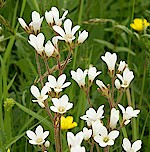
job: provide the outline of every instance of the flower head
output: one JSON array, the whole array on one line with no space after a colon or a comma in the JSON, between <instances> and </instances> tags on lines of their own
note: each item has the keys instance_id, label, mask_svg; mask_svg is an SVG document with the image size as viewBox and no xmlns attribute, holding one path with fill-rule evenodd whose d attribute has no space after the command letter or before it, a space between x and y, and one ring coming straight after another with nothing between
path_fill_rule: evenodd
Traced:
<instances>
[{"instance_id":1,"label":"flower head","mask_svg":"<svg viewBox=\"0 0 150 152\"><path fill-rule=\"evenodd\" d=\"M40 125L36 128L35 133L32 131L28 130L26 133L29 138L30 138L29 143L35 145L41 145L45 142L45 138L49 135L49 131L47 131L43 132L43 129L41 125Z\"/></svg>"},{"instance_id":2,"label":"flower head","mask_svg":"<svg viewBox=\"0 0 150 152\"><path fill-rule=\"evenodd\" d=\"M67 75L63 74L59 76L57 80L56 79L54 76L50 75L48 77L48 82L46 84L47 87L53 88L56 93L57 93L61 92L64 88L68 87L71 83L72 82L66 82L65 84L66 76Z\"/></svg>"},{"instance_id":3,"label":"flower head","mask_svg":"<svg viewBox=\"0 0 150 152\"><path fill-rule=\"evenodd\" d=\"M149 26L150 26L150 23L146 21L148 20L144 19L135 18L133 22L133 23L130 24L130 27L137 31L142 31Z\"/></svg>"},{"instance_id":4,"label":"flower head","mask_svg":"<svg viewBox=\"0 0 150 152\"><path fill-rule=\"evenodd\" d=\"M83 136L84 140L88 140L91 136L92 134L92 130L91 129L87 129L85 126L83 129Z\"/></svg>"},{"instance_id":5,"label":"flower head","mask_svg":"<svg viewBox=\"0 0 150 152\"><path fill-rule=\"evenodd\" d=\"M132 110L134 109L130 106L129 105L126 109L120 104L118 104L118 105L121 110L123 114L123 121L126 126L130 121L131 118L133 117L137 117L137 114L139 114L140 110Z\"/></svg>"},{"instance_id":6,"label":"flower head","mask_svg":"<svg viewBox=\"0 0 150 152\"><path fill-rule=\"evenodd\" d=\"M102 105L98 108L97 113L93 108L89 108L86 112L86 115L81 116L80 118L84 120L86 120L86 121L88 125L89 126L90 126L93 124L91 123L97 120L100 120L105 117L103 115L104 112L103 107L104 109L104 105Z\"/></svg>"},{"instance_id":7,"label":"flower head","mask_svg":"<svg viewBox=\"0 0 150 152\"><path fill-rule=\"evenodd\" d=\"M114 130L109 133L108 132L106 127L101 125L100 127L100 131L98 136L97 134L94 138L94 140L98 143L100 143L98 144L102 147L105 147L109 145L109 146L114 145L114 141L119 135L119 131L115 130Z\"/></svg>"},{"instance_id":8,"label":"flower head","mask_svg":"<svg viewBox=\"0 0 150 152\"><path fill-rule=\"evenodd\" d=\"M31 88L31 92L34 97L38 99L34 100L31 101L35 102L39 102L38 103L43 109L45 107L44 103L44 99L45 101L48 97L49 96L45 94L48 92L48 88L45 86L42 88L41 93L40 93L38 88L36 86L32 85Z\"/></svg>"},{"instance_id":9,"label":"flower head","mask_svg":"<svg viewBox=\"0 0 150 152\"><path fill-rule=\"evenodd\" d=\"M70 129L71 129L77 126L77 123L75 122L73 122L73 117L71 116L67 116L66 118L63 116L61 116L61 129L65 130Z\"/></svg>"},{"instance_id":10,"label":"flower head","mask_svg":"<svg viewBox=\"0 0 150 152\"><path fill-rule=\"evenodd\" d=\"M28 41L30 45L34 47L34 48L37 52L38 54L42 55L42 54L44 50L44 45L43 47L44 43L44 40L45 38L43 34L41 33L40 33L36 36L32 34L29 35L29 40Z\"/></svg>"},{"instance_id":11,"label":"flower head","mask_svg":"<svg viewBox=\"0 0 150 152\"><path fill-rule=\"evenodd\" d=\"M68 14L68 10L65 11L61 18L59 16L59 12L57 8L56 7L52 7L50 11L48 12L47 10L45 13L45 17L48 24L52 26L54 23L54 21L57 26L61 26L62 25L62 21L65 19L67 14Z\"/></svg>"},{"instance_id":12,"label":"flower head","mask_svg":"<svg viewBox=\"0 0 150 152\"><path fill-rule=\"evenodd\" d=\"M18 18L18 20L21 25L28 33L32 33L36 35L40 32L41 25L43 20L43 17L40 17L40 14L38 12L34 11L32 13L32 20L30 24L29 23L29 27L22 18Z\"/></svg>"},{"instance_id":13,"label":"flower head","mask_svg":"<svg viewBox=\"0 0 150 152\"><path fill-rule=\"evenodd\" d=\"M73 79L77 82L80 87L84 87L85 85L85 78L87 74L88 71L87 70L83 71L81 70L83 69L78 68L76 72L72 70L71 69L71 73L72 79Z\"/></svg>"},{"instance_id":14,"label":"flower head","mask_svg":"<svg viewBox=\"0 0 150 152\"><path fill-rule=\"evenodd\" d=\"M59 34L61 35L56 37L60 40L65 40L67 44L68 43L72 43L72 42L75 38L75 36L74 36L77 31L80 27L79 25L76 26L72 28L72 21L70 19L66 19L68 20L65 20L64 25L64 31L60 26L54 25L53 27L54 31L55 31Z\"/></svg>"},{"instance_id":15,"label":"flower head","mask_svg":"<svg viewBox=\"0 0 150 152\"><path fill-rule=\"evenodd\" d=\"M53 101L54 106L50 106L50 109L54 112L60 113L61 114L65 113L65 112L73 107L73 103L69 103L68 101L69 99L67 95L63 95L62 97L58 99L59 98L52 98L52 103Z\"/></svg>"},{"instance_id":16,"label":"flower head","mask_svg":"<svg viewBox=\"0 0 150 152\"><path fill-rule=\"evenodd\" d=\"M117 110L114 108L111 109L110 122L110 127L111 129L115 129L118 121L119 119L119 110Z\"/></svg>"},{"instance_id":17,"label":"flower head","mask_svg":"<svg viewBox=\"0 0 150 152\"><path fill-rule=\"evenodd\" d=\"M107 64L108 68L108 69L110 76L113 76L114 75L115 65L117 60L117 56L116 53L111 54L110 52L106 52L105 55L106 56L101 56L102 60Z\"/></svg>"},{"instance_id":18,"label":"flower head","mask_svg":"<svg viewBox=\"0 0 150 152\"><path fill-rule=\"evenodd\" d=\"M127 68L123 71L123 76L119 74L117 74L117 76L122 82L121 87L126 88L127 88L132 80L133 80L134 76L133 72L131 71Z\"/></svg>"},{"instance_id":19,"label":"flower head","mask_svg":"<svg viewBox=\"0 0 150 152\"><path fill-rule=\"evenodd\" d=\"M141 148L142 141L140 140L136 140L132 145L131 147L131 141L130 143L129 139L125 138L124 137L122 146L126 152L136 152L140 150Z\"/></svg>"},{"instance_id":20,"label":"flower head","mask_svg":"<svg viewBox=\"0 0 150 152\"><path fill-rule=\"evenodd\" d=\"M95 78L97 76L102 73L100 72L102 71L98 71L97 73L97 69L94 67L90 67L88 70L88 78L90 82L94 82L93 81Z\"/></svg>"},{"instance_id":21,"label":"flower head","mask_svg":"<svg viewBox=\"0 0 150 152\"><path fill-rule=\"evenodd\" d=\"M79 35L77 43L78 41L78 45L79 44L83 43L87 38L88 37L88 33L85 29L83 32L79 32Z\"/></svg>"}]
</instances>

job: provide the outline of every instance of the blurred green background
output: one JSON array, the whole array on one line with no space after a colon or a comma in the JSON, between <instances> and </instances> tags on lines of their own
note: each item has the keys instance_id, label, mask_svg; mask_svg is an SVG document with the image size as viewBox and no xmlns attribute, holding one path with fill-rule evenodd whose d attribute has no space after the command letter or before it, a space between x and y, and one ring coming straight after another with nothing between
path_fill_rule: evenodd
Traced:
<instances>
[{"instance_id":1,"label":"blurred green background","mask_svg":"<svg viewBox=\"0 0 150 152\"><path fill-rule=\"evenodd\" d=\"M134 18L145 18L150 22L150 0L5 0L0 0L0 22L1 26L0 33L0 152L10 148L12 152L33 152L37 151L37 147L30 146L24 132L30 128L34 130L35 125L39 123L51 132L49 138L51 145L49 151L53 151L54 145L53 128L47 117L46 112L40 108L37 104L33 104L31 100L33 98L30 92L30 87L37 76L37 72L34 49L27 43L28 37L18 22L18 17L23 17L26 22L30 24L31 18L31 12L36 9L43 17L46 10L49 11L52 6L56 6L62 15L64 10L68 9L69 13L66 17L71 19L74 25L78 24L81 26L80 30L86 29L89 33L89 37L83 45L75 50L72 62L68 65L66 70L64 71L68 77L67 80L72 82L72 85L64 91L70 97L70 101L74 103L74 108L65 115L73 115L75 120L79 126L71 130L76 133L83 128L84 122L78 118L84 114L88 106L84 92L80 90L76 83L70 78L70 70L73 69L75 70L79 67L86 69L91 63L103 72L97 79L100 79L106 83L110 83L106 66L99 57L107 51L116 52L118 56L118 64L120 60L125 60L128 64L130 69L134 71L135 78L130 87L129 92L124 94L123 98L121 103L126 106L131 102L133 107L142 110L138 118L133 120L121 133L111 151L122 151L121 145L123 136L127 136L132 142L140 138L143 142L141 151L145 152L149 152L150 146L150 138L149 134L150 128L149 118L150 98L150 30L148 26L147 32L139 33L129 28ZM96 109L102 104L105 104L105 117L107 118L110 112L108 102L96 91L97 87L95 83L91 90L90 97L93 104ZM45 34L46 40L51 39L54 35L44 19L41 31ZM10 110L3 106L7 98L13 98L16 102L15 106ZM68 152L67 144L64 138L66 132L63 130L63 152ZM62 47L62 59L66 56L67 52L65 47ZM54 59L49 62L51 66L55 64ZM43 72L45 70L43 65Z\"/></svg>"}]
</instances>

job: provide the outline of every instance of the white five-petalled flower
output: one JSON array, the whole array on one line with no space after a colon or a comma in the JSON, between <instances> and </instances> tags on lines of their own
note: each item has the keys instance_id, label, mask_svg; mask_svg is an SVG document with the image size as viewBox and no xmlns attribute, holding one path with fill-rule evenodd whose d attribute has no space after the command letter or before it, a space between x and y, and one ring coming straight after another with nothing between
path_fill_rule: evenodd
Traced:
<instances>
[{"instance_id":1,"label":"white five-petalled flower","mask_svg":"<svg viewBox=\"0 0 150 152\"><path fill-rule=\"evenodd\" d=\"M133 72L131 71L127 68L123 71L123 76L119 74L117 74L117 76L122 82L121 87L126 88L127 88L132 80L133 80L134 76Z\"/></svg>"},{"instance_id":2,"label":"white five-petalled flower","mask_svg":"<svg viewBox=\"0 0 150 152\"><path fill-rule=\"evenodd\" d=\"M54 106L50 106L50 109L54 112L60 113L61 114L65 113L65 112L73 107L73 103L68 102L69 100L69 99L67 95L63 95L62 97L58 99L59 98L52 98L52 101Z\"/></svg>"},{"instance_id":3,"label":"white five-petalled flower","mask_svg":"<svg viewBox=\"0 0 150 152\"><path fill-rule=\"evenodd\" d=\"M81 26L77 25L76 26L72 28L72 21L70 19L66 19L68 20L65 20L64 25L64 31L60 26L54 25L53 27L54 31L55 31L59 34L61 35L59 36L55 36L60 40L65 40L67 44L68 43L72 43L72 42L75 38L75 36L74 36L77 31L80 27Z\"/></svg>"},{"instance_id":4,"label":"white five-petalled flower","mask_svg":"<svg viewBox=\"0 0 150 152\"><path fill-rule=\"evenodd\" d=\"M102 71L98 71L98 73L96 67L90 67L88 70L88 78L90 82L94 82L93 81L95 78L97 76L102 73L100 72Z\"/></svg>"},{"instance_id":5,"label":"white five-petalled flower","mask_svg":"<svg viewBox=\"0 0 150 152\"><path fill-rule=\"evenodd\" d=\"M80 87L84 87L85 85L85 78L87 74L88 71L87 70L83 71L81 70L83 69L78 68L76 72L72 70L71 69L71 73L72 79L73 79L77 82Z\"/></svg>"},{"instance_id":6,"label":"white five-petalled flower","mask_svg":"<svg viewBox=\"0 0 150 152\"><path fill-rule=\"evenodd\" d=\"M64 87L65 89L67 87L72 83L70 82L66 82L65 84L66 76L67 75L63 74L59 76L57 80L56 79L54 76L50 75L48 77L48 83L47 81L46 86L54 89L54 91L58 93L62 91Z\"/></svg>"},{"instance_id":7,"label":"white five-petalled flower","mask_svg":"<svg viewBox=\"0 0 150 152\"><path fill-rule=\"evenodd\" d=\"M63 14L61 18L59 16L59 12L57 8L56 7L52 7L50 11L48 12L47 10L45 13L45 17L48 24L53 25L54 23L54 21L57 26L61 26L62 25L62 21L65 19L67 14L68 14L68 10L66 10Z\"/></svg>"},{"instance_id":8,"label":"white five-petalled flower","mask_svg":"<svg viewBox=\"0 0 150 152\"><path fill-rule=\"evenodd\" d=\"M86 121L88 126L91 126L92 124L92 122L99 120L100 120L105 117L103 115L104 112L103 107L104 109L104 105L101 105L98 109L96 113L95 109L91 108L90 108L86 111L86 115L81 116L80 118Z\"/></svg>"},{"instance_id":9,"label":"white five-petalled flower","mask_svg":"<svg viewBox=\"0 0 150 152\"><path fill-rule=\"evenodd\" d=\"M34 132L29 130L27 131L26 132L27 136L30 138L29 143L35 145L41 145L45 142L45 138L49 135L49 131L47 131L43 132L43 129L41 125L39 125L36 129L34 134Z\"/></svg>"},{"instance_id":10,"label":"white five-petalled flower","mask_svg":"<svg viewBox=\"0 0 150 152\"><path fill-rule=\"evenodd\" d=\"M110 76L113 76L114 75L115 65L117 60L117 56L116 53L111 54L110 52L106 52L105 55L106 56L101 56L102 60L107 64Z\"/></svg>"},{"instance_id":11,"label":"white five-petalled flower","mask_svg":"<svg viewBox=\"0 0 150 152\"><path fill-rule=\"evenodd\" d=\"M106 127L101 125L100 124L99 135L94 136L94 140L98 143L100 143L98 144L102 147L105 147L109 145L109 146L114 145L114 141L119 135L119 131L115 130L114 130L109 133L108 132Z\"/></svg>"},{"instance_id":12,"label":"white five-petalled flower","mask_svg":"<svg viewBox=\"0 0 150 152\"><path fill-rule=\"evenodd\" d=\"M44 43L44 40L45 38L43 34L41 33L40 33L36 36L32 34L29 35L29 40L28 41L30 45L34 47L34 48L37 52L38 54L42 55L42 54L44 50L44 45L43 47Z\"/></svg>"},{"instance_id":13,"label":"white five-petalled flower","mask_svg":"<svg viewBox=\"0 0 150 152\"><path fill-rule=\"evenodd\" d=\"M130 143L129 139L125 138L124 137L122 146L126 152L136 152L140 150L141 148L142 141L140 140L136 140L132 145L131 147L131 141Z\"/></svg>"},{"instance_id":14,"label":"white five-petalled flower","mask_svg":"<svg viewBox=\"0 0 150 152\"><path fill-rule=\"evenodd\" d=\"M21 25L27 32L32 33L36 35L40 32L41 25L43 20L43 17L40 17L40 14L38 12L34 11L32 13L32 20L30 24L29 25L28 27L27 25L23 19L22 18L18 18L18 20Z\"/></svg>"},{"instance_id":15,"label":"white five-petalled flower","mask_svg":"<svg viewBox=\"0 0 150 152\"><path fill-rule=\"evenodd\" d=\"M31 88L31 92L34 97L38 99L34 100L31 101L35 102L39 102L38 103L43 109L45 107L44 103L44 99L45 101L48 97L49 96L45 94L49 91L48 90L47 86L44 86L41 91L41 94L38 88L36 86L32 85Z\"/></svg>"},{"instance_id":16,"label":"white five-petalled flower","mask_svg":"<svg viewBox=\"0 0 150 152\"><path fill-rule=\"evenodd\" d=\"M137 114L139 114L140 110L132 110L134 109L130 106L129 105L126 109L120 104L118 104L118 105L121 110L123 114L123 121L126 126L130 121L131 118L133 117L137 117Z\"/></svg>"}]
</instances>

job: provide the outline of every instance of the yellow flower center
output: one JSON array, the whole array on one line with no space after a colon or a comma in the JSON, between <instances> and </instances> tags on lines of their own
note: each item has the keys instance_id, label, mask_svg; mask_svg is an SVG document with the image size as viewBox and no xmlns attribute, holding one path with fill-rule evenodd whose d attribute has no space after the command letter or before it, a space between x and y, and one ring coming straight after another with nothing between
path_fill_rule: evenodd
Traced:
<instances>
[{"instance_id":1,"label":"yellow flower center","mask_svg":"<svg viewBox=\"0 0 150 152\"><path fill-rule=\"evenodd\" d=\"M38 143L40 143L44 140L42 138L38 138L36 141Z\"/></svg>"},{"instance_id":2,"label":"yellow flower center","mask_svg":"<svg viewBox=\"0 0 150 152\"><path fill-rule=\"evenodd\" d=\"M104 137L103 140L106 144L109 140L109 138L108 137Z\"/></svg>"},{"instance_id":3,"label":"yellow flower center","mask_svg":"<svg viewBox=\"0 0 150 152\"><path fill-rule=\"evenodd\" d=\"M66 109L64 107L60 107L57 109L61 112L62 112Z\"/></svg>"}]
</instances>

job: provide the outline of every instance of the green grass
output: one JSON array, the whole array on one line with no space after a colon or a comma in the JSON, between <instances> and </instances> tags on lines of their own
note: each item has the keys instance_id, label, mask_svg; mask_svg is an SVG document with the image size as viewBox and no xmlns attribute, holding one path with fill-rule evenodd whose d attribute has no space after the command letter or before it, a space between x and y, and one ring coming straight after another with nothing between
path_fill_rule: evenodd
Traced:
<instances>
[{"instance_id":1,"label":"green grass","mask_svg":"<svg viewBox=\"0 0 150 152\"><path fill-rule=\"evenodd\" d=\"M65 72L67 76L67 80L72 82L71 86L65 90L71 100L74 104L74 108L65 115L73 115L75 120L78 124L78 126L72 130L75 134L84 127L84 122L78 118L84 114L88 106L84 92L80 90L76 83L70 78L70 69L76 70L79 66L84 69L88 68L89 64L92 64L104 73L97 77L106 83L110 83L107 76L106 67L100 58L106 51L117 52L118 57L118 61L123 60L127 60L130 69L134 71L135 77L130 88L128 93L125 93L122 99L122 104L127 105L130 99L133 107L141 110L141 111L137 119L133 119L131 123L123 130L116 144L111 151L121 151L121 144L123 136L128 136L133 141L141 138L143 142L141 151L148 152L150 147L149 145L150 141L149 131L150 131L149 119L150 99L150 34L150 28L148 27L146 34L136 34L135 31L130 28L130 24L135 17L146 18L150 23L150 12L149 8L150 4L149 0L132 0L128 1L124 0L70 0L57 0L53 1L45 0L18 0L8 0L0 8L0 21L2 29L2 33L0 32L5 38L0 44L0 48L5 47L4 51L0 49L0 152L10 148L12 152L18 152L37 151L37 148L29 145L28 140L25 134L26 130L35 128L38 124L42 124L45 130L50 130L50 136L51 146L49 151L53 151L53 146L54 142L53 137L53 128L50 121L47 117L46 112L31 101L32 97L30 91L30 87L34 82L37 75L37 70L34 49L27 43L28 36L19 25L17 18L22 16L28 24L30 22L31 12L34 10L38 11L43 17L45 11L50 9L52 6L56 6L60 9L68 9L69 13L67 17L73 21L74 25L78 24L81 26L81 30L86 29L89 33L89 38L82 46L75 49L72 61L67 67ZM108 105L107 101L96 90L97 87L95 83L92 87L90 95L92 103L96 109L103 103L105 104L106 119L108 117L108 113L107 109ZM6 98L13 98L17 102L10 112L6 110L3 105ZM51 39L53 35L45 20L42 25L42 30L46 36L46 40ZM63 152L68 152L67 143L63 137ZM66 56L65 47L62 57ZM54 61L50 61L50 66L56 62Z\"/></svg>"}]
</instances>

